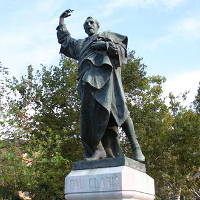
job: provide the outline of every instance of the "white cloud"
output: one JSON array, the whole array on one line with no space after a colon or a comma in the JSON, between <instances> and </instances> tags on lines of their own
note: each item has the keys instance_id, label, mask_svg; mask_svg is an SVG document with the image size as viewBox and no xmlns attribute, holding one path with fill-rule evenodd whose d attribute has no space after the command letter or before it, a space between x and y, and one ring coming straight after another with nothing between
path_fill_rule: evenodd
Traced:
<instances>
[{"instance_id":1,"label":"white cloud","mask_svg":"<svg viewBox=\"0 0 200 200\"><path fill-rule=\"evenodd\" d=\"M200 16L193 16L195 17L190 17L183 19L179 20L172 26L171 31L174 35L177 35L189 40L200 40Z\"/></svg>"},{"instance_id":2,"label":"white cloud","mask_svg":"<svg viewBox=\"0 0 200 200\"><path fill-rule=\"evenodd\" d=\"M172 8L180 4L181 3L185 2L187 0L119 0L117 1L111 0L107 5L115 7L128 6L134 7L138 7L155 6L164 6L170 8Z\"/></svg>"},{"instance_id":3,"label":"white cloud","mask_svg":"<svg viewBox=\"0 0 200 200\"><path fill-rule=\"evenodd\" d=\"M23 73L27 66L31 64L35 67L38 67L41 63L46 65L52 64L56 65L59 61L59 44L57 43L56 32L56 27L58 23L59 14L56 14L60 8L64 0L59 0L55 2L54 0L35 0L31 3L25 2L22 4L17 4L17 6L14 10L10 9L6 12L9 14L9 23L4 24L3 28L0 32L0 57L1 61L4 65L10 69L10 73L17 76L21 73Z\"/></svg>"},{"instance_id":4,"label":"white cloud","mask_svg":"<svg viewBox=\"0 0 200 200\"><path fill-rule=\"evenodd\" d=\"M165 7L169 8L173 8L177 6L181 3L185 2L185 0L160 0L160 3L164 5Z\"/></svg>"},{"instance_id":5,"label":"white cloud","mask_svg":"<svg viewBox=\"0 0 200 200\"><path fill-rule=\"evenodd\" d=\"M189 71L179 74L176 75L169 78L164 85L163 89L164 91L164 96L166 96L171 92L176 96L182 95L185 91L190 91L187 99L182 105L189 106L192 101L194 101L194 99L197 93L198 87L200 80L200 70L196 70L194 71Z\"/></svg>"},{"instance_id":6,"label":"white cloud","mask_svg":"<svg viewBox=\"0 0 200 200\"><path fill-rule=\"evenodd\" d=\"M148 50L155 51L160 45L164 45L167 44L172 43L172 39L171 36L162 36L164 37L160 37L156 39L152 42L148 44L146 44L145 43L144 48L150 49Z\"/></svg>"},{"instance_id":7,"label":"white cloud","mask_svg":"<svg viewBox=\"0 0 200 200\"><path fill-rule=\"evenodd\" d=\"M170 9L171 9L177 6L182 3L186 2L188 0L116 0L111 0L103 6L104 10L103 14L105 15L109 15L110 14L117 8L126 6L130 7L141 8L150 8L154 7L159 10L163 8Z\"/></svg>"},{"instance_id":8,"label":"white cloud","mask_svg":"<svg viewBox=\"0 0 200 200\"><path fill-rule=\"evenodd\" d=\"M199 44L200 40L200 15L192 17L177 20L167 29L166 30L167 34L163 36L161 36L157 38L148 44L146 44L145 43L144 48L150 49L152 51L154 51L162 45L169 44L176 44L174 45L181 44L181 45L184 44L194 42L196 42L196 44ZM197 48L199 47L198 45Z\"/></svg>"},{"instance_id":9,"label":"white cloud","mask_svg":"<svg viewBox=\"0 0 200 200\"><path fill-rule=\"evenodd\" d=\"M47 18L50 17L62 7L64 1L62 0L57 0L55 3L55 0L36 0L35 4L35 8L34 8L36 13L41 14Z\"/></svg>"},{"instance_id":10,"label":"white cloud","mask_svg":"<svg viewBox=\"0 0 200 200\"><path fill-rule=\"evenodd\" d=\"M34 24L29 24L25 27L16 28L15 32L10 32L1 34L0 41L1 50L0 48L1 61L4 65L10 69L11 75L18 75L23 72L26 68L30 64L34 66L34 68L38 68L40 64L52 65L58 65L59 59L60 58L59 51L59 44L57 43L56 32L54 22L49 22L40 20L42 21L36 25Z\"/></svg>"}]
</instances>

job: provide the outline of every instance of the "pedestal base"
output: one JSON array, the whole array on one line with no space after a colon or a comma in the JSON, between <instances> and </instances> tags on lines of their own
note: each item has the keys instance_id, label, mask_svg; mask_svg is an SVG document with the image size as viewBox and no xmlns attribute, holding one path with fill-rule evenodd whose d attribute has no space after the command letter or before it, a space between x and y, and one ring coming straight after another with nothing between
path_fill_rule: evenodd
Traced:
<instances>
[{"instance_id":1,"label":"pedestal base","mask_svg":"<svg viewBox=\"0 0 200 200\"><path fill-rule=\"evenodd\" d=\"M78 170L74 170L66 177L65 182L65 198L68 200L99 200L103 199L106 200L121 200L125 199L146 200L151 200L155 199L155 195L154 180L144 172L127 166L117 166L119 167L114 167L98 168Z\"/></svg>"}]
</instances>

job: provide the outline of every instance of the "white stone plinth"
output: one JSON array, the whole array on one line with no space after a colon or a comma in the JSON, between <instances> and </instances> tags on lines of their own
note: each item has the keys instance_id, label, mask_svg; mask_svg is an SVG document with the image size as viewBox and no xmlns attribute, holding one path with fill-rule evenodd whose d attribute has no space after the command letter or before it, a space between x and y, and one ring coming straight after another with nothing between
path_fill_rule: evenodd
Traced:
<instances>
[{"instance_id":1,"label":"white stone plinth","mask_svg":"<svg viewBox=\"0 0 200 200\"><path fill-rule=\"evenodd\" d=\"M122 200L126 199L145 200L151 200L155 199L155 195L154 180L149 176L145 173L129 167L125 166L121 166L117 167L99 168L93 169L77 170L73 170L65 179L65 198L68 200L102 200L100 199L109 200Z\"/></svg>"}]
</instances>

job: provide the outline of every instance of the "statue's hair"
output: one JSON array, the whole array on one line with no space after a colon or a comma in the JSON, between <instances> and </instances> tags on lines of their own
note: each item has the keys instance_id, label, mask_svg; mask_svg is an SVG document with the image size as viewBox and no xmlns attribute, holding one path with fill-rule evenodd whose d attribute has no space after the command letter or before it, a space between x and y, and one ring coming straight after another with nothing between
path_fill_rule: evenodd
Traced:
<instances>
[{"instance_id":1,"label":"statue's hair","mask_svg":"<svg viewBox=\"0 0 200 200\"><path fill-rule=\"evenodd\" d=\"M97 25L98 29L100 28L100 25L98 21L92 17L90 16L91 17L87 17L87 18L83 25L83 26L85 30L85 25L87 20L89 19L93 19Z\"/></svg>"}]
</instances>

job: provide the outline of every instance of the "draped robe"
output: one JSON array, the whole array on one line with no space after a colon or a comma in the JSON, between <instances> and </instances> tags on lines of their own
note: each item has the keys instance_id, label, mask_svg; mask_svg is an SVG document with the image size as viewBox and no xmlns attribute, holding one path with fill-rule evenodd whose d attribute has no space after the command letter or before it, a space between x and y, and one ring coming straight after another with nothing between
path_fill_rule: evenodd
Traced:
<instances>
[{"instance_id":1,"label":"draped robe","mask_svg":"<svg viewBox=\"0 0 200 200\"><path fill-rule=\"evenodd\" d=\"M100 141L102 141L105 148L107 147L107 154L109 154L109 148L111 144L108 144L109 138L113 133L109 132L109 127L118 126L122 125L128 116L128 112L126 104L125 97L121 80L121 66L126 62L127 56L127 44L128 40L126 36L111 32L112 31L106 31L93 36L88 37L84 39L73 39L65 26L57 26L57 33L58 41L61 45L60 52L69 57L78 60L78 67L79 73L77 89L81 99L81 137L86 157L91 157ZM111 136L116 144L112 144L112 150L110 152L110 156L113 157L120 156L122 153L119 146L118 136ZM106 42L106 50L96 51L91 47L92 42L102 41Z\"/></svg>"}]
</instances>

